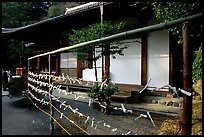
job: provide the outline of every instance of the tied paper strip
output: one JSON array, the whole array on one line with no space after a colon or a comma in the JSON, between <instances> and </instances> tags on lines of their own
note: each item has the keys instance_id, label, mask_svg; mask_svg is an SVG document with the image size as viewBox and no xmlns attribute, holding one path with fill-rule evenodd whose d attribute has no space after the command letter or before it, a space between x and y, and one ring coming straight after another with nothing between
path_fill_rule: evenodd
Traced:
<instances>
[{"instance_id":1,"label":"tied paper strip","mask_svg":"<svg viewBox=\"0 0 204 137\"><path fill-rule=\"evenodd\" d=\"M89 106L90 107L92 100L93 99L89 99L88 107Z\"/></svg>"},{"instance_id":2,"label":"tied paper strip","mask_svg":"<svg viewBox=\"0 0 204 137\"><path fill-rule=\"evenodd\" d=\"M63 113L61 113L60 119L62 119Z\"/></svg>"},{"instance_id":3,"label":"tied paper strip","mask_svg":"<svg viewBox=\"0 0 204 137\"><path fill-rule=\"evenodd\" d=\"M126 113L130 112L130 114L132 114L132 110L128 110L123 106L125 105L121 104L122 109L124 113Z\"/></svg>"},{"instance_id":4,"label":"tied paper strip","mask_svg":"<svg viewBox=\"0 0 204 137\"><path fill-rule=\"evenodd\" d=\"M87 118L84 123L87 123L88 119L89 121L89 116L87 116Z\"/></svg>"},{"instance_id":5,"label":"tied paper strip","mask_svg":"<svg viewBox=\"0 0 204 137\"><path fill-rule=\"evenodd\" d=\"M153 123L153 119L152 119L150 114L148 110L147 112L147 116L148 115L154 127L155 126L156 126L154 122Z\"/></svg>"},{"instance_id":6,"label":"tied paper strip","mask_svg":"<svg viewBox=\"0 0 204 137\"><path fill-rule=\"evenodd\" d=\"M147 112L147 115L142 114L139 115L141 116L138 116L135 120L135 121L139 119L141 117L143 117L147 118L147 116L148 114L148 116L150 119L154 127L155 126L156 126L154 122L153 123L153 119L152 119L150 114L148 110Z\"/></svg>"},{"instance_id":7,"label":"tied paper strip","mask_svg":"<svg viewBox=\"0 0 204 137\"><path fill-rule=\"evenodd\" d=\"M106 106L103 105L99 103L100 106L106 109Z\"/></svg>"},{"instance_id":8,"label":"tied paper strip","mask_svg":"<svg viewBox=\"0 0 204 137\"><path fill-rule=\"evenodd\" d=\"M80 95L80 96L76 97L75 100L77 100L81 97L81 98L85 98L85 97Z\"/></svg>"},{"instance_id":9,"label":"tied paper strip","mask_svg":"<svg viewBox=\"0 0 204 137\"><path fill-rule=\"evenodd\" d=\"M105 84L107 80L107 79L103 82L102 83L100 87L100 91L103 87L104 84L105 86Z\"/></svg>"},{"instance_id":10,"label":"tied paper strip","mask_svg":"<svg viewBox=\"0 0 204 137\"><path fill-rule=\"evenodd\" d=\"M98 121L95 127L95 130L97 128L97 124L98 124L104 121L105 120L100 120L102 121Z\"/></svg>"},{"instance_id":11,"label":"tied paper strip","mask_svg":"<svg viewBox=\"0 0 204 137\"><path fill-rule=\"evenodd\" d=\"M131 133L131 131L128 131L128 132L124 134L122 132L122 135L127 135Z\"/></svg>"},{"instance_id":12,"label":"tied paper strip","mask_svg":"<svg viewBox=\"0 0 204 137\"><path fill-rule=\"evenodd\" d=\"M138 92L141 93L148 87L148 86L151 80L151 77L145 86L141 91Z\"/></svg>"},{"instance_id":13,"label":"tied paper strip","mask_svg":"<svg viewBox=\"0 0 204 137\"><path fill-rule=\"evenodd\" d=\"M108 128L112 127L111 126L106 124L105 126Z\"/></svg>"},{"instance_id":14,"label":"tied paper strip","mask_svg":"<svg viewBox=\"0 0 204 137\"><path fill-rule=\"evenodd\" d=\"M169 87L174 93L172 94L176 94L178 98L179 96L177 92L176 87L172 87L171 85L165 85L162 87L158 89L160 89L165 87Z\"/></svg>"},{"instance_id":15,"label":"tied paper strip","mask_svg":"<svg viewBox=\"0 0 204 137\"><path fill-rule=\"evenodd\" d=\"M73 110L72 109L73 113L77 113L75 112L79 109L77 108Z\"/></svg>"},{"instance_id":16,"label":"tied paper strip","mask_svg":"<svg viewBox=\"0 0 204 137\"><path fill-rule=\"evenodd\" d=\"M110 131L115 132L117 131L117 128L115 128Z\"/></svg>"},{"instance_id":17,"label":"tied paper strip","mask_svg":"<svg viewBox=\"0 0 204 137\"><path fill-rule=\"evenodd\" d=\"M105 120L102 120L97 122L98 124L103 122Z\"/></svg>"},{"instance_id":18,"label":"tied paper strip","mask_svg":"<svg viewBox=\"0 0 204 137\"><path fill-rule=\"evenodd\" d=\"M91 127L95 126L94 125L94 116L92 119Z\"/></svg>"},{"instance_id":19,"label":"tied paper strip","mask_svg":"<svg viewBox=\"0 0 204 137\"><path fill-rule=\"evenodd\" d=\"M191 96L191 93L186 91L187 90L180 89L179 87L179 91L180 91L184 94L189 95L187 96Z\"/></svg>"},{"instance_id":20,"label":"tied paper strip","mask_svg":"<svg viewBox=\"0 0 204 137\"><path fill-rule=\"evenodd\" d=\"M121 105L122 109L124 113L126 113L126 109L122 103Z\"/></svg>"},{"instance_id":21,"label":"tied paper strip","mask_svg":"<svg viewBox=\"0 0 204 137\"><path fill-rule=\"evenodd\" d=\"M143 117L147 118L147 115L141 114L140 113L140 117L139 115L135 120L135 121L139 119L141 117Z\"/></svg>"}]
</instances>

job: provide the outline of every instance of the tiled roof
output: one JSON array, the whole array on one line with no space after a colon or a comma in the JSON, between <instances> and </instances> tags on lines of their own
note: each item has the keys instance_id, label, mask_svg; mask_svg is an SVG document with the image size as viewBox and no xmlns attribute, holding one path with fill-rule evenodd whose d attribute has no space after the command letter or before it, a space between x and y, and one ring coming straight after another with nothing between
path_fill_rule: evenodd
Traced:
<instances>
[{"instance_id":1,"label":"tiled roof","mask_svg":"<svg viewBox=\"0 0 204 137\"><path fill-rule=\"evenodd\" d=\"M91 2L81 5L71 8L66 8L66 10L65 15L69 15L74 14L79 12L83 12L85 10L92 9L98 7L103 4L104 5L106 5L114 2Z\"/></svg>"}]
</instances>

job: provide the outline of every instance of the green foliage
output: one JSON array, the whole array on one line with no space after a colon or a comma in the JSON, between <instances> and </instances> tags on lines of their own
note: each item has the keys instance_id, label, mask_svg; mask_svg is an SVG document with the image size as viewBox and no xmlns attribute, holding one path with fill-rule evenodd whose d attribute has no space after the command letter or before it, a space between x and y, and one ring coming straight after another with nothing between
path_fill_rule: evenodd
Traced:
<instances>
[{"instance_id":1,"label":"green foliage","mask_svg":"<svg viewBox=\"0 0 204 137\"><path fill-rule=\"evenodd\" d=\"M2 5L2 27L9 28L15 27L19 27L27 25L34 22L40 21L42 18L42 17L47 15L47 10L49 6L49 2L3 2Z\"/></svg>"},{"instance_id":2,"label":"green foliage","mask_svg":"<svg viewBox=\"0 0 204 137\"><path fill-rule=\"evenodd\" d=\"M118 91L118 88L112 84L111 83L107 84L103 84L105 85L101 88L101 85L97 83L95 83L90 89L89 93L88 91L88 96L92 98L93 99L98 99L98 101L103 102L110 102L110 96L114 94L114 93Z\"/></svg>"},{"instance_id":3,"label":"green foliage","mask_svg":"<svg viewBox=\"0 0 204 137\"><path fill-rule=\"evenodd\" d=\"M193 64L193 70L192 73L193 71L192 75L193 73L192 77L193 83L200 79L202 79L202 45L197 51L196 50L194 55L196 56L194 61Z\"/></svg>"},{"instance_id":4,"label":"green foliage","mask_svg":"<svg viewBox=\"0 0 204 137\"><path fill-rule=\"evenodd\" d=\"M70 45L74 45L80 43L92 40L97 39L111 35L119 32L124 28L124 24L122 22L117 24L113 24L109 21L104 21L102 25L100 24L102 23L96 23L88 26L79 30L73 30L73 33L68 35L70 41ZM110 45L110 42L105 42L98 45L89 45L74 49L73 51L77 53L77 57L82 60L87 59L86 57L87 53L93 53L95 46L99 46L103 45L105 46ZM118 54L123 55L122 52L123 49L128 47L121 47L118 45L110 48L110 54ZM104 51L97 51L102 53L98 55L98 56L93 59L94 58L88 58L91 60L97 60L103 54L108 54Z\"/></svg>"},{"instance_id":5,"label":"green foliage","mask_svg":"<svg viewBox=\"0 0 204 137\"><path fill-rule=\"evenodd\" d=\"M67 120L62 121L64 120L60 118L59 119L58 117L57 122L61 123L59 124L63 126L62 127L66 129L71 135L86 135L86 133L85 133L77 127L72 123ZM64 115L73 121L79 126L83 129L86 130L87 128L87 122L85 125L84 122L86 119L85 117L79 117L77 114L70 112L69 112ZM67 134L55 121L54 124L54 133L52 134L57 135L67 135Z\"/></svg>"},{"instance_id":6,"label":"green foliage","mask_svg":"<svg viewBox=\"0 0 204 137\"><path fill-rule=\"evenodd\" d=\"M118 24L113 24L109 21L104 21L102 25L100 24L102 23L97 23L90 25L85 28L83 28L79 30L73 30L73 34L70 34L68 35L70 40L70 45L72 45L96 39L107 36L111 35L120 31L121 31L121 30L124 26L124 24L122 22Z\"/></svg>"},{"instance_id":7,"label":"green foliage","mask_svg":"<svg viewBox=\"0 0 204 137\"><path fill-rule=\"evenodd\" d=\"M156 15L156 17L162 21L163 22L170 21L184 17L200 12L201 12L200 5L201 7L200 3L192 3L188 2L190 3L184 2L158 2L156 5L155 9Z\"/></svg>"},{"instance_id":8,"label":"green foliage","mask_svg":"<svg viewBox=\"0 0 204 137\"><path fill-rule=\"evenodd\" d=\"M165 22L175 20L184 17L192 15L198 13L202 12L202 7L201 3L197 2L163 2L156 2L155 4L154 2L155 14L157 19L161 22ZM178 43L180 43L182 42L181 35L181 25L174 27L166 30L174 35L178 35ZM196 28L191 27L192 30ZM196 35L195 33L194 35Z\"/></svg>"}]
</instances>

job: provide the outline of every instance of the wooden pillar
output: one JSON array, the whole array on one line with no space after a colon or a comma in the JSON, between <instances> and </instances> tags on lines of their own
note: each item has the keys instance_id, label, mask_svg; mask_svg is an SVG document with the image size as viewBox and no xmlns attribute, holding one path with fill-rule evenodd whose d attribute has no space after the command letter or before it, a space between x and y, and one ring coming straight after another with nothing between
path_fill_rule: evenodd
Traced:
<instances>
[{"instance_id":1,"label":"wooden pillar","mask_svg":"<svg viewBox=\"0 0 204 137\"><path fill-rule=\"evenodd\" d=\"M190 23L186 22L184 24L183 22L182 28L183 46L183 89L185 90L192 91L192 63L191 59L192 54L190 49L191 45L189 43L189 24ZM182 135L191 135L192 121L192 96L190 96L184 95L183 100L183 111L182 126Z\"/></svg>"},{"instance_id":2,"label":"wooden pillar","mask_svg":"<svg viewBox=\"0 0 204 137\"><path fill-rule=\"evenodd\" d=\"M37 72L40 73L41 67L41 57L38 57L37 60L37 64L38 68Z\"/></svg>"},{"instance_id":3,"label":"wooden pillar","mask_svg":"<svg viewBox=\"0 0 204 137\"><path fill-rule=\"evenodd\" d=\"M110 45L106 45L105 48L105 72L104 72L107 77L110 77ZM109 79L106 81L109 82ZM103 73L103 75L104 75L104 74Z\"/></svg>"},{"instance_id":4,"label":"wooden pillar","mask_svg":"<svg viewBox=\"0 0 204 137\"><path fill-rule=\"evenodd\" d=\"M59 76L60 72L60 53L56 53L55 60L55 71L56 71L55 75L58 76Z\"/></svg>"},{"instance_id":5,"label":"wooden pillar","mask_svg":"<svg viewBox=\"0 0 204 137\"><path fill-rule=\"evenodd\" d=\"M147 81L147 36L145 36L141 38L141 83L142 85L146 85Z\"/></svg>"},{"instance_id":6,"label":"wooden pillar","mask_svg":"<svg viewBox=\"0 0 204 137\"><path fill-rule=\"evenodd\" d=\"M81 60L77 58L77 79L82 78L82 73L81 64Z\"/></svg>"}]
</instances>

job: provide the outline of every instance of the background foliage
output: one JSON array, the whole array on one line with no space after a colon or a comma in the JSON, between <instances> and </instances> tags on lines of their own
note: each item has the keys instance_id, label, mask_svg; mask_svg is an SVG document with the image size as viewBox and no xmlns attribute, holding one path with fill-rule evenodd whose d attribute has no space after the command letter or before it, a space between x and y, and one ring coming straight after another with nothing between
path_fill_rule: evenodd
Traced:
<instances>
[{"instance_id":1,"label":"background foliage","mask_svg":"<svg viewBox=\"0 0 204 137\"><path fill-rule=\"evenodd\" d=\"M120 32L124 27L124 25L122 22L117 24L114 24L109 21L104 21L101 27L101 23L97 23L93 24L81 29L77 30L73 30L73 32L72 34L68 34L68 37L70 41L70 45L72 45L88 41L101 38L104 37ZM96 45L90 45L77 48L73 50L77 53L77 57L82 60L86 59L86 53L93 53L95 46L101 46L101 44ZM116 54L123 55L122 52L123 49L127 47L121 47L118 45L116 46L111 46L110 49L110 54ZM99 52L100 52L98 56L94 58L89 58L89 60L96 60L103 55L107 54L104 49L104 51L99 50ZM111 42L103 42L102 45L107 46L108 44L109 46Z\"/></svg>"},{"instance_id":2,"label":"background foliage","mask_svg":"<svg viewBox=\"0 0 204 137\"><path fill-rule=\"evenodd\" d=\"M188 16L198 13L202 12L201 3L183 2L156 2L155 4L154 2L155 14L157 19L161 22L171 21L174 20ZM174 28L167 29L167 31L174 35L177 35L178 37L178 43L180 43L182 42L181 35L182 37L181 30L181 24L180 26L172 27ZM196 28L195 27L199 30L199 28L192 24L191 25L190 32L191 32L193 36L194 36L198 35L196 33L201 31L194 31L192 30ZM193 34L194 33L196 34Z\"/></svg>"}]
</instances>

